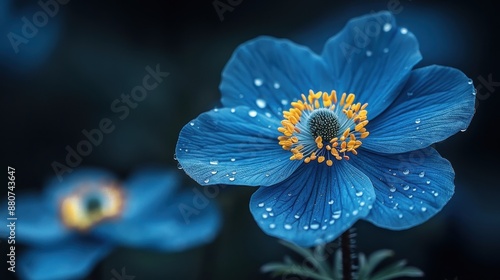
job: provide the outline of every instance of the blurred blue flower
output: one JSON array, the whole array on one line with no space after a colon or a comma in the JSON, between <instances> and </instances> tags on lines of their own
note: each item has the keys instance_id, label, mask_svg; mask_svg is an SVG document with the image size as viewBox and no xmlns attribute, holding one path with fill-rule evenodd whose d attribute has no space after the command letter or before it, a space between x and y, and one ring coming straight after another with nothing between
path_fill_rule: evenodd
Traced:
<instances>
[{"instance_id":1,"label":"blurred blue flower","mask_svg":"<svg viewBox=\"0 0 500 280\"><path fill-rule=\"evenodd\" d=\"M16 199L16 216L19 220L16 224L16 240L28 246L16 263L19 275L24 279L81 279L89 273L95 264L104 258L116 246L126 246L158 250L167 252L180 251L212 241L220 228L220 216L218 210L213 204L209 204L197 215L187 220L178 209L181 204L190 204L194 195L184 192L177 192L180 182L175 173L166 170L150 168L137 171L125 181L121 183L110 173L97 169L81 169L66 177L63 183L55 180L48 184L42 196L33 194L19 195Z\"/></svg>"},{"instance_id":2,"label":"blurred blue flower","mask_svg":"<svg viewBox=\"0 0 500 280\"><path fill-rule=\"evenodd\" d=\"M287 40L264 37L257 38L240 46L235 52L222 73L221 91L223 108L204 113L183 127L180 133L176 149L177 158L186 173L202 185L220 184L260 186L250 200L250 210L263 232L302 246L308 246L333 240L361 218L381 227L395 230L409 228L424 222L442 209L454 192L454 172L449 162L430 146L468 127L474 112L474 88L471 80L457 69L435 65L412 70L421 58L416 37L405 28L397 28L394 17L388 12L380 12L352 19L341 32L328 40L321 56Z\"/></svg>"}]
</instances>

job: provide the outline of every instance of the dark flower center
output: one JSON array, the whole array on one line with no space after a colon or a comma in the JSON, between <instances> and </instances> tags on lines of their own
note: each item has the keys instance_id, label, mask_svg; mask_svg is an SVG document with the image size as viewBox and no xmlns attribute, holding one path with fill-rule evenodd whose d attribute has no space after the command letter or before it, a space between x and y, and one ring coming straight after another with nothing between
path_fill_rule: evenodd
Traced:
<instances>
[{"instance_id":1,"label":"dark flower center","mask_svg":"<svg viewBox=\"0 0 500 280\"><path fill-rule=\"evenodd\" d=\"M93 215L100 214L102 210L102 205L101 200L97 197L93 196L93 197L88 198L86 202L85 207L86 210L89 215Z\"/></svg>"},{"instance_id":2,"label":"dark flower center","mask_svg":"<svg viewBox=\"0 0 500 280\"><path fill-rule=\"evenodd\" d=\"M340 125L338 121L337 117L334 112L328 109L322 108L316 110L312 112L307 124L309 127L312 135L315 139L320 135L324 141L329 141L334 138L338 135L340 129Z\"/></svg>"}]
</instances>

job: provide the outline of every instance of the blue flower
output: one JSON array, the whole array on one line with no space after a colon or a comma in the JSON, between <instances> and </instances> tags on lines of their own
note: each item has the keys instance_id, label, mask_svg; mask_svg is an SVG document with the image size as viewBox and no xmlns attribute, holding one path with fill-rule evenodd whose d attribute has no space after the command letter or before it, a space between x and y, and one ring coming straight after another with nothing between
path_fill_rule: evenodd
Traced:
<instances>
[{"instance_id":1,"label":"blue flower","mask_svg":"<svg viewBox=\"0 0 500 280\"><path fill-rule=\"evenodd\" d=\"M417 39L405 28L397 27L394 17L387 11L351 19L341 32L328 40L321 55L286 40L267 37L259 37L238 47L223 71L220 85L222 108L204 113L183 127L178 138L176 156L186 173L202 185L219 184L258 186L250 201L250 210L261 229L268 234L302 246L309 246L333 240L359 220L366 220L380 227L396 230L409 228L423 223L442 209L454 193L454 172L450 164L431 145L467 128L473 116L475 100L473 82L457 69L435 65L411 70L421 59Z\"/></svg>"},{"instance_id":2,"label":"blue flower","mask_svg":"<svg viewBox=\"0 0 500 280\"><path fill-rule=\"evenodd\" d=\"M185 204L191 204L194 195L184 192L178 192L179 180L173 172L157 168L138 170L125 181L121 183L110 173L97 169L82 169L66 176L63 182L55 180L45 188L43 195L27 194L19 194L16 200L16 240L28 246L16 262L16 270L23 279L45 279L49 280L64 279L81 279L89 273L95 264L107 256L115 246L126 246L171 252L183 250L212 241L220 228L220 218L218 210L213 204L209 204L199 213L188 220L181 213L179 206ZM9 234L2 229L4 236Z\"/></svg>"}]
</instances>

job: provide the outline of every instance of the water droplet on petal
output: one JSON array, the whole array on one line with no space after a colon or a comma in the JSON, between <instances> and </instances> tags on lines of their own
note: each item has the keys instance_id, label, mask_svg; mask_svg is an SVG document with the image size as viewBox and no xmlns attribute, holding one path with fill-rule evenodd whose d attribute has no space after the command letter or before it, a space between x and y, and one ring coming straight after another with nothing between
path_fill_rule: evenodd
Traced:
<instances>
[{"instance_id":1,"label":"water droplet on petal","mask_svg":"<svg viewBox=\"0 0 500 280\"><path fill-rule=\"evenodd\" d=\"M217 174L218 171L214 170L212 171L211 172L212 176L213 175Z\"/></svg>"},{"instance_id":2,"label":"water droplet on petal","mask_svg":"<svg viewBox=\"0 0 500 280\"><path fill-rule=\"evenodd\" d=\"M266 211L271 212L272 210L272 208L271 207L268 207L267 206Z\"/></svg>"},{"instance_id":3,"label":"water droplet on petal","mask_svg":"<svg viewBox=\"0 0 500 280\"><path fill-rule=\"evenodd\" d=\"M391 192L395 192L396 190L396 188L394 187L392 187L388 190Z\"/></svg>"},{"instance_id":4,"label":"water droplet on petal","mask_svg":"<svg viewBox=\"0 0 500 280\"><path fill-rule=\"evenodd\" d=\"M262 218L267 219L268 217L269 216L265 213L263 213L262 216Z\"/></svg>"},{"instance_id":5,"label":"water droplet on petal","mask_svg":"<svg viewBox=\"0 0 500 280\"><path fill-rule=\"evenodd\" d=\"M362 200L359 204L360 206L364 206L365 204L364 200L363 202Z\"/></svg>"},{"instance_id":6,"label":"water droplet on petal","mask_svg":"<svg viewBox=\"0 0 500 280\"><path fill-rule=\"evenodd\" d=\"M403 28L400 29L401 34L407 34L408 33L408 29L403 27Z\"/></svg>"},{"instance_id":7,"label":"water droplet on petal","mask_svg":"<svg viewBox=\"0 0 500 280\"><path fill-rule=\"evenodd\" d=\"M234 181L235 179L235 177L229 177L229 181Z\"/></svg>"},{"instance_id":8,"label":"water droplet on petal","mask_svg":"<svg viewBox=\"0 0 500 280\"><path fill-rule=\"evenodd\" d=\"M273 223L268 225L270 226L268 227L271 229L273 229L277 226Z\"/></svg>"},{"instance_id":9,"label":"water droplet on petal","mask_svg":"<svg viewBox=\"0 0 500 280\"><path fill-rule=\"evenodd\" d=\"M427 208L425 207L421 207L421 211L424 212L428 211L427 210Z\"/></svg>"},{"instance_id":10,"label":"water droplet on petal","mask_svg":"<svg viewBox=\"0 0 500 280\"><path fill-rule=\"evenodd\" d=\"M184 168L182 166L178 161L177 166L177 168L180 170Z\"/></svg>"},{"instance_id":11,"label":"water droplet on petal","mask_svg":"<svg viewBox=\"0 0 500 280\"><path fill-rule=\"evenodd\" d=\"M209 164L210 162L210 165L218 165L218 161L216 160L210 160Z\"/></svg>"},{"instance_id":12,"label":"water droplet on petal","mask_svg":"<svg viewBox=\"0 0 500 280\"><path fill-rule=\"evenodd\" d=\"M341 215L341 211L340 210L338 211L333 212L332 218L337 219L339 219Z\"/></svg>"},{"instance_id":13,"label":"water droplet on petal","mask_svg":"<svg viewBox=\"0 0 500 280\"><path fill-rule=\"evenodd\" d=\"M331 200L327 202L329 203L327 204L332 205L334 202L334 200Z\"/></svg>"},{"instance_id":14,"label":"water droplet on petal","mask_svg":"<svg viewBox=\"0 0 500 280\"><path fill-rule=\"evenodd\" d=\"M466 132L467 129L466 128L459 131L463 132Z\"/></svg>"},{"instance_id":15,"label":"water droplet on petal","mask_svg":"<svg viewBox=\"0 0 500 280\"><path fill-rule=\"evenodd\" d=\"M363 192L361 191L359 191L354 194L358 197L361 197L363 194Z\"/></svg>"},{"instance_id":16,"label":"water droplet on petal","mask_svg":"<svg viewBox=\"0 0 500 280\"><path fill-rule=\"evenodd\" d=\"M208 184L210 180L208 178L204 180L205 181L203 182Z\"/></svg>"},{"instance_id":17,"label":"water droplet on petal","mask_svg":"<svg viewBox=\"0 0 500 280\"><path fill-rule=\"evenodd\" d=\"M264 207L265 203L264 205L264 202L262 202L258 204L258 207Z\"/></svg>"},{"instance_id":18,"label":"water droplet on petal","mask_svg":"<svg viewBox=\"0 0 500 280\"><path fill-rule=\"evenodd\" d=\"M250 117L256 117L257 115L257 111L253 110L250 110L248 113Z\"/></svg>"},{"instance_id":19,"label":"water droplet on petal","mask_svg":"<svg viewBox=\"0 0 500 280\"><path fill-rule=\"evenodd\" d=\"M436 197L440 194L436 192L434 194L435 198Z\"/></svg>"},{"instance_id":20,"label":"water droplet on petal","mask_svg":"<svg viewBox=\"0 0 500 280\"><path fill-rule=\"evenodd\" d=\"M329 223L331 225L333 225L335 222L335 220L330 220Z\"/></svg>"},{"instance_id":21,"label":"water droplet on petal","mask_svg":"<svg viewBox=\"0 0 500 280\"><path fill-rule=\"evenodd\" d=\"M423 171L421 172L420 172L418 176L421 178L423 178L425 176L425 172Z\"/></svg>"},{"instance_id":22,"label":"water droplet on petal","mask_svg":"<svg viewBox=\"0 0 500 280\"><path fill-rule=\"evenodd\" d=\"M191 125L189 126L194 126L196 124L193 122L188 123Z\"/></svg>"},{"instance_id":23,"label":"water droplet on petal","mask_svg":"<svg viewBox=\"0 0 500 280\"><path fill-rule=\"evenodd\" d=\"M288 106L288 100L284 99L282 99L281 102L281 104L286 106L287 104Z\"/></svg>"},{"instance_id":24,"label":"water droplet on petal","mask_svg":"<svg viewBox=\"0 0 500 280\"><path fill-rule=\"evenodd\" d=\"M372 56L372 51L368 50L366 52L366 56L368 57Z\"/></svg>"},{"instance_id":25,"label":"water droplet on petal","mask_svg":"<svg viewBox=\"0 0 500 280\"><path fill-rule=\"evenodd\" d=\"M427 179L426 184L430 184L431 182L432 181L428 180Z\"/></svg>"},{"instance_id":26,"label":"water droplet on petal","mask_svg":"<svg viewBox=\"0 0 500 280\"><path fill-rule=\"evenodd\" d=\"M358 210L354 210L352 213L352 215L356 216L359 212Z\"/></svg>"},{"instance_id":27,"label":"water droplet on petal","mask_svg":"<svg viewBox=\"0 0 500 280\"><path fill-rule=\"evenodd\" d=\"M295 220L296 219L299 219L301 217L299 216L301 215L298 214L294 215Z\"/></svg>"},{"instance_id":28,"label":"water droplet on petal","mask_svg":"<svg viewBox=\"0 0 500 280\"><path fill-rule=\"evenodd\" d=\"M402 172L404 175L408 175L410 171L407 169Z\"/></svg>"},{"instance_id":29,"label":"water droplet on petal","mask_svg":"<svg viewBox=\"0 0 500 280\"><path fill-rule=\"evenodd\" d=\"M472 94L475 96L477 93L476 87L475 89L474 87Z\"/></svg>"},{"instance_id":30,"label":"water droplet on petal","mask_svg":"<svg viewBox=\"0 0 500 280\"><path fill-rule=\"evenodd\" d=\"M322 230L326 230L327 229L327 225L323 225L321 228Z\"/></svg>"},{"instance_id":31,"label":"water droplet on petal","mask_svg":"<svg viewBox=\"0 0 500 280\"><path fill-rule=\"evenodd\" d=\"M280 84L277 82L276 81L273 85L273 86L275 89L279 89L280 88Z\"/></svg>"},{"instance_id":32,"label":"water droplet on petal","mask_svg":"<svg viewBox=\"0 0 500 280\"><path fill-rule=\"evenodd\" d=\"M392 24L390 23L385 23L383 27L383 31L386 32L390 31L392 28Z\"/></svg>"},{"instance_id":33,"label":"water droplet on petal","mask_svg":"<svg viewBox=\"0 0 500 280\"><path fill-rule=\"evenodd\" d=\"M284 227L285 229L289 230L293 227L289 224L285 224Z\"/></svg>"},{"instance_id":34,"label":"water droplet on petal","mask_svg":"<svg viewBox=\"0 0 500 280\"><path fill-rule=\"evenodd\" d=\"M407 191L408 189L409 191L410 186L409 185L405 185L403 188L403 190Z\"/></svg>"},{"instance_id":35,"label":"water droplet on petal","mask_svg":"<svg viewBox=\"0 0 500 280\"><path fill-rule=\"evenodd\" d=\"M384 48L383 51L383 53L388 53L389 51L389 49L388 48Z\"/></svg>"},{"instance_id":36,"label":"water droplet on petal","mask_svg":"<svg viewBox=\"0 0 500 280\"><path fill-rule=\"evenodd\" d=\"M472 79L468 79L468 84L473 84L473 83Z\"/></svg>"},{"instance_id":37,"label":"water droplet on petal","mask_svg":"<svg viewBox=\"0 0 500 280\"><path fill-rule=\"evenodd\" d=\"M255 79L254 82L255 86L262 86L263 82L263 80L261 79Z\"/></svg>"},{"instance_id":38,"label":"water droplet on petal","mask_svg":"<svg viewBox=\"0 0 500 280\"><path fill-rule=\"evenodd\" d=\"M310 228L314 230L318 229L320 225L318 224L312 224L311 223Z\"/></svg>"},{"instance_id":39,"label":"water droplet on petal","mask_svg":"<svg viewBox=\"0 0 500 280\"><path fill-rule=\"evenodd\" d=\"M398 216L399 218L403 218L403 214L399 214Z\"/></svg>"},{"instance_id":40,"label":"water droplet on petal","mask_svg":"<svg viewBox=\"0 0 500 280\"><path fill-rule=\"evenodd\" d=\"M269 216L273 217L274 215L274 213L273 212L269 212Z\"/></svg>"},{"instance_id":41,"label":"water droplet on petal","mask_svg":"<svg viewBox=\"0 0 500 280\"><path fill-rule=\"evenodd\" d=\"M237 159L234 158L231 158L230 161L233 162Z\"/></svg>"},{"instance_id":42,"label":"water droplet on petal","mask_svg":"<svg viewBox=\"0 0 500 280\"><path fill-rule=\"evenodd\" d=\"M418 117L415 121L416 124L419 124L421 121Z\"/></svg>"},{"instance_id":43,"label":"water droplet on petal","mask_svg":"<svg viewBox=\"0 0 500 280\"><path fill-rule=\"evenodd\" d=\"M235 113L236 109L235 108L231 108L230 111L231 113Z\"/></svg>"},{"instance_id":44,"label":"water droplet on petal","mask_svg":"<svg viewBox=\"0 0 500 280\"><path fill-rule=\"evenodd\" d=\"M304 226L303 227L304 230L308 230L309 228L310 227L306 225Z\"/></svg>"},{"instance_id":45,"label":"water droplet on petal","mask_svg":"<svg viewBox=\"0 0 500 280\"><path fill-rule=\"evenodd\" d=\"M260 108L265 108L266 106L266 101L262 99L257 99L256 101L256 105Z\"/></svg>"}]
</instances>

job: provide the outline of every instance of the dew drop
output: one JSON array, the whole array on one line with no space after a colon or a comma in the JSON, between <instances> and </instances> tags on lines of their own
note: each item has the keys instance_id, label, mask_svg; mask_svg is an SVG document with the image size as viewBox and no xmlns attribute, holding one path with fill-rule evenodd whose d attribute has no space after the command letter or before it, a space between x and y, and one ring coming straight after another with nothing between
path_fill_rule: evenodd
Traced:
<instances>
[{"instance_id":1,"label":"dew drop","mask_svg":"<svg viewBox=\"0 0 500 280\"><path fill-rule=\"evenodd\" d=\"M324 230L328 229L327 228L327 225L323 225L321 229Z\"/></svg>"},{"instance_id":2,"label":"dew drop","mask_svg":"<svg viewBox=\"0 0 500 280\"><path fill-rule=\"evenodd\" d=\"M269 216L273 217L274 215L274 213L273 212L269 212Z\"/></svg>"},{"instance_id":3,"label":"dew drop","mask_svg":"<svg viewBox=\"0 0 500 280\"><path fill-rule=\"evenodd\" d=\"M385 23L383 27L384 32L388 32L389 31L392 29L392 25L389 23Z\"/></svg>"},{"instance_id":4,"label":"dew drop","mask_svg":"<svg viewBox=\"0 0 500 280\"><path fill-rule=\"evenodd\" d=\"M366 52L366 56L368 57L372 56L372 51L368 50Z\"/></svg>"},{"instance_id":5,"label":"dew drop","mask_svg":"<svg viewBox=\"0 0 500 280\"><path fill-rule=\"evenodd\" d=\"M398 216L400 219L403 218L403 214L399 214Z\"/></svg>"},{"instance_id":6,"label":"dew drop","mask_svg":"<svg viewBox=\"0 0 500 280\"><path fill-rule=\"evenodd\" d=\"M268 225L270 226L268 227L271 229L273 229L277 226L273 223Z\"/></svg>"},{"instance_id":7,"label":"dew drop","mask_svg":"<svg viewBox=\"0 0 500 280\"><path fill-rule=\"evenodd\" d=\"M434 194L435 198L436 197L440 194L436 192Z\"/></svg>"},{"instance_id":8,"label":"dew drop","mask_svg":"<svg viewBox=\"0 0 500 280\"><path fill-rule=\"evenodd\" d=\"M286 106L287 104L288 106L288 100L284 99L282 99L281 102L281 104Z\"/></svg>"},{"instance_id":9,"label":"dew drop","mask_svg":"<svg viewBox=\"0 0 500 280\"><path fill-rule=\"evenodd\" d=\"M476 87L475 89L474 87L472 94L475 96L477 93Z\"/></svg>"},{"instance_id":10,"label":"dew drop","mask_svg":"<svg viewBox=\"0 0 500 280\"><path fill-rule=\"evenodd\" d=\"M403 190L407 191L408 189L409 191L410 186L409 185L405 185L403 188Z\"/></svg>"},{"instance_id":11,"label":"dew drop","mask_svg":"<svg viewBox=\"0 0 500 280\"><path fill-rule=\"evenodd\" d=\"M210 160L210 165L218 165L218 161L216 160Z\"/></svg>"},{"instance_id":12,"label":"dew drop","mask_svg":"<svg viewBox=\"0 0 500 280\"><path fill-rule=\"evenodd\" d=\"M268 217L269 216L265 213L263 213L262 216L262 218L267 219Z\"/></svg>"},{"instance_id":13,"label":"dew drop","mask_svg":"<svg viewBox=\"0 0 500 280\"><path fill-rule=\"evenodd\" d=\"M423 178L425 176L425 172L423 171L421 172L420 172L418 176L421 178Z\"/></svg>"},{"instance_id":14,"label":"dew drop","mask_svg":"<svg viewBox=\"0 0 500 280\"><path fill-rule=\"evenodd\" d=\"M363 202L362 200L359 204L360 206L364 206L365 204L364 200Z\"/></svg>"},{"instance_id":15,"label":"dew drop","mask_svg":"<svg viewBox=\"0 0 500 280\"><path fill-rule=\"evenodd\" d=\"M459 131L464 132L468 129L463 129Z\"/></svg>"},{"instance_id":16,"label":"dew drop","mask_svg":"<svg viewBox=\"0 0 500 280\"><path fill-rule=\"evenodd\" d=\"M194 126L196 124L193 122L188 123L191 125L189 126Z\"/></svg>"},{"instance_id":17,"label":"dew drop","mask_svg":"<svg viewBox=\"0 0 500 280\"><path fill-rule=\"evenodd\" d=\"M401 34L407 34L408 33L408 29L403 27L403 28L400 29Z\"/></svg>"},{"instance_id":18,"label":"dew drop","mask_svg":"<svg viewBox=\"0 0 500 280\"><path fill-rule=\"evenodd\" d=\"M262 202L258 204L258 207L264 207L265 203L263 202Z\"/></svg>"},{"instance_id":19,"label":"dew drop","mask_svg":"<svg viewBox=\"0 0 500 280\"><path fill-rule=\"evenodd\" d=\"M289 224L285 224L284 227L285 229L289 230L293 227Z\"/></svg>"},{"instance_id":20,"label":"dew drop","mask_svg":"<svg viewBox=\"0 0 500 280\"><path fill-rule=\"evenodd\" d=\"M409 208L409 210L413 210L414 208L414 206L412 204Z\"/></svg>"},{"instance_id":21,"label":"dew drop","mask_svg":"<svg viewBox=\"0 0 500 280\"><path fill-rule=\"evenodd\" d=\"M178 161L177 166L177 168L180 170L184 168L182 166Z\"/></svg>"},{"instance_id":22,"label":"dew drop","mask_svg":"<svg viewBox=\"0 0 500 280\"><path fill-rule=\"evenodd\" d=\"M419 124L421 121L418 117L415 121L416 124Z\"/></svg>"},{"instance_id":23,"label":"dew drop","mask_svg":"<svg viewBox=\"0 0 500 280\"><path fill-rule=\"evenodd\" d=\"M354 210L352 213L353 216L355 216L360 212L358 210Z\"/></svg>"},{"instance_id":24,"label":"dew drop","mask_svg":"<svg viewBox=\"0 0 500 280\"><path fill-rule=\"evenodd\" d=\"M234 181L235 179L235 177L229 177L229 181Z\"/></svg>"},{"instance_id":25,"label":"dew drop","mask_svg":"<svg viewBox=\"0 0 500 280\"><path fill-rule=\"evenodd\" d=\"M333 212L332 218L337 219L339 219L341 215L341 211L340 210L338 211Z\"/></svg>"},{"instance_id":26,"label":"dew drop","mask_svg":"<svg viewBox=\"0 0 500 280\"><path fill-rule=\"evenodd\" d=\"M214 108L213 110L214 112L218 112L220 110L218 108Z\"/></svg>"},{"instance_id":27,"label":"dew drop","mask_svg":"<svg viewBox=\"0 0 500 280\"><path fill-rule=\"evenodd\" d=\"M279 89L280 88L280 84L278 82L274 82L273 86L275 89Z\"/></svg>"},{"instance_id":28,"label":"dew drop","mask_svg":"<svg viewBox=\"0 0 500 280\"><path fill-rule=\"evenodd\" d=\"M257 115L257 111L253 110L250 110L248 113L250 117L256 117Z\"/></svg>"},{"instance_id":29,"label":"dew drop","mask_svg":"<svg viewBox=\"0 0 500 280\"><path fill-rule=\"evenodd\" d=\"M294 215L295 220L296 219L299 219L301 217L299 216L301 215L298 214Z\"/></svg>"},{"instance_id":30,"label":"dew drop","mask_svg":"<svg viewBox=\"0 0 500 280\"><path fill-rule=\"evenodd\" d=\"M266 101L262 99L258 99L257 98L256 103L259 108L265 108L266 106Z\"/></svg>"},{"instance_id":31,"label":"dew drop","mask_svg":"<svg viewBox=\"0 0 500 280\"><path fill-rule=\"evenodd\" d=\"M393 193L394 192L396 191L396 188L394 187L392 187L388 190Z\"/></svg>"},{"instance_id":32,"label":"dew drop","mask_svg":"<svg viewBox=\"0 0 500 280\"><path fill-rule=\"evenodd\" d=\"M393 195L389 195L388 197L389 199L393 199L394 198Z\"/></svg>"},{"instance_id":33,"label":"dew drop","mask_svg":"<svg viewBox=\"0 0 500 280\"><path fill-rule=\"evenodd\" d=\"M237 160L235 158L231 158L230 161L233 162Z\"/></svg>"},{"instance_id":34,"label":"dew drop","mask_svg":"<svg viewBox=\"0 0 500 280\"><path fill-rule=\"evenodd\" d=\"M413 94L413 92L407 92L407 96L412 96Z\"/></svg>"},{"instance_id":35,"label":"dew drop","mask_svg":"<svg viewBox=\"0 0 500 280\"><path fill-rule=\"evenodd\" d=\"M304 230L308 230L309 228L310 227L306 225L304 226L303 227Z\"/></svg>"},{"instance_id":36,"label":"dew drop","mask_svg":"<svg viewBox=\"0 0 500 280\"><path fill-rule=\"evenodd\" d=\"M408 175L410 171L407 169L402 172L404 175Z\"/></svg>"},{"instance_id":37,"label":"dew drop","mask_svg":"<svg viewBox=\"0 0 500 280\"><path fill-rule=\"evenodd\" d=\"M363 192L361 191L359 191L354 194L358 197L361 197L363 194Z\"/></svg>"},{"instance_id":38,"label":"dew drop","mask_svg":"<svg viewBox=\"0 0 500 280\"><path fill-rule=\"evenodd\" d=\"M389 51L389 49L388 48L384 48L383 51L383 53L388 53Z\"/></svg>"},{"instance_id":39,"label":"dew drop","mask_svg":"<svg viewBox=\"0 0 500 280\"><path fill-rule=\"evenodd\" d=\"M331 200L327 202L329 203L327 204L332 205L334 202L334 200Z\"/></svg>"},{"instance_id":40,"label":"dew drop","mask_svg":"<svg viewBox=\"0 0 500 280\"><path fill-rule=\"evenodd\" d=\"M208 178L204 180L204 183L208 184L210 180Z\"/></svg>"},{"instance_id":41,"label":"dew drop","mask_svg":"<svg viewBox=\"0 0 500 280\"><path fill-rule=\"evenodd\" d=\"M432 181L428 180L427 179L426 184L430 184L431 182Z\"/></svg>"},{"instance_id":42,"label":"dew drop","mask_svg":"<svg viewBox=\"0 0 500 280\"><path fill-rule=\"evenodd\" d=\"M427 208L425 207L421 207L421 211L424 212L428 211L427 210Z\"/></svg>"},{"instance_id":43,"label":"dew drop","mask_svg":"<svg viewBox=\"0 0 500 280\"><path fill-rule=\"evenodd\" d=\"M261 79L255 79L254 82L255 86L262 86L263 82L263 80Z\"/></svg>"},{"instance_id":44,"label":"dew drop","mask_svg":"<svg viewBox=\"0 0 500 280\"><path fill-rule=\"evenodd\" d=\"M320 225L318 224L312 224L311 223L310 228L314 230L318 229Z\"/></svg>"},{"instance_id":45,"label":"dew drop","mask_svg":"<svg viewBox=\"0 0 500 280\"><path fill-rule=\"evenodd\" d=\"M468 79L468 83L469 85L474 83L473 82L471 79L470 79Z\"/></svg>"},{"instance_id":46,"label":"dew drop","mask_svg":"<svg viewBox=\"0 0 500 280\"><path fill-rule=\"evenodd\" d=\"M329 223L331 225L333 225L335 222L335 220L330 220Z\"/></svg>"},{"instance_id":47,"label":"dew drop","mask_svg":"<svg viewBox=\"0 0 500 280\"><path fill-rule=\"evenodd\" d=\"M214 170L212 171L211 172L212 176L213 175L217 174L218 171Z\"/></svg>"},{"instance_id":48,"label":"dew drop","mask_svg":"<svg viewBox=\"0 0 500 280\"><path fill-rule=\"evenodd\" d=\"M266 211L271 212L272 210L272 208L271 207L268 207L267 206Z\"/></svg>"},{"instance_id":49,"label":"dew drop","mask_svg":"<svg viewBox=\"0 0 500 280\"><path fill-rule=\"evenodd\" d=\"M373 207L372 205L369 205L368 208L369 209L371 210Z\"/></svg>"},{"instance_id":50,"label":"dew drop","mask_svg":"<svg viewBox=\"0 0 500 280\"><path fill-rule=\"evenodd\" d=\"M236 111L236 109L235 108L231 108L230 111L231 113L235 113Z\"/></svg>"}]
</instances>

